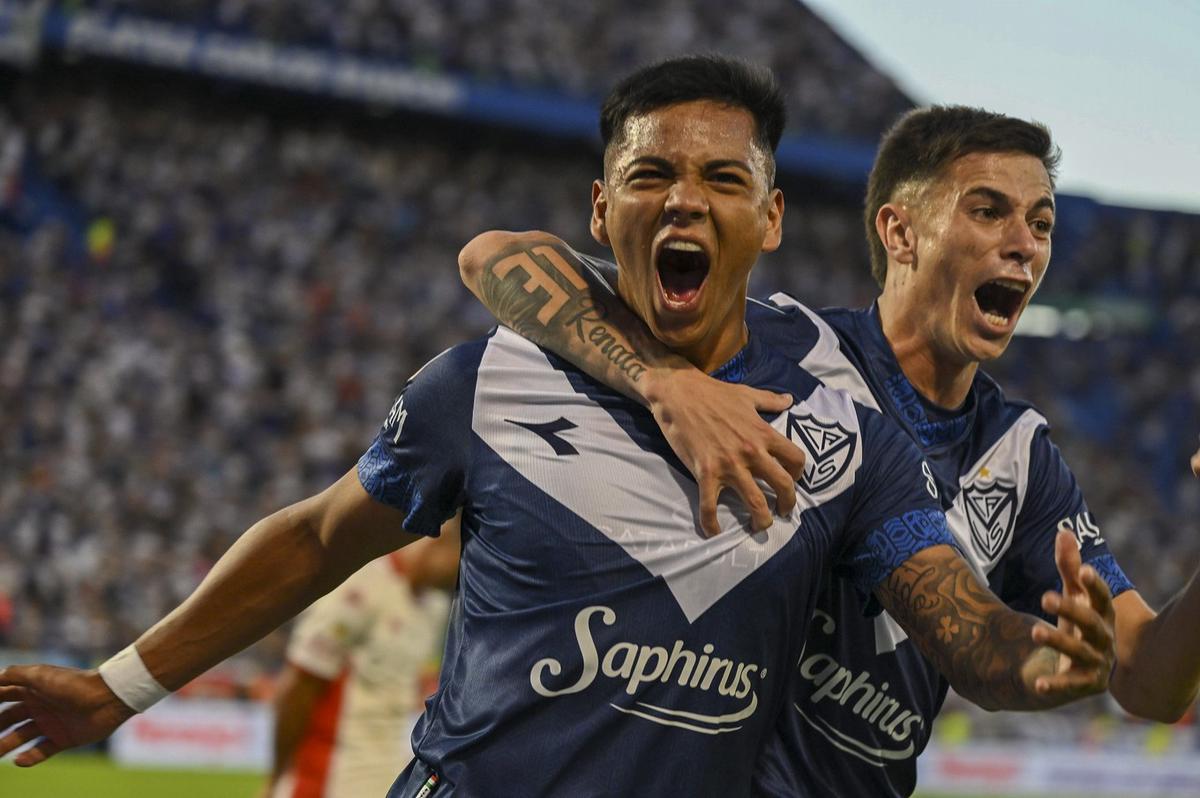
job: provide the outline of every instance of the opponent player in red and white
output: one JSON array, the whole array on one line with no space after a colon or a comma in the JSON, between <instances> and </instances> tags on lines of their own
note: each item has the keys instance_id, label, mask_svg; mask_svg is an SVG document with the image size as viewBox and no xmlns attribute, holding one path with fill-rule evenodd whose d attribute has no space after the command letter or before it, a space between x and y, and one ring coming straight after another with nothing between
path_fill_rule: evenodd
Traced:
<instances>
[{"instance_id":1,"label":"opponent player in red and white","mask_svg":"<svg viewBox=\"0 0 1200 798\"><path fill-rule=\"evenodd\" d=\"M274 761L266 795L272 798L347 798L384 794L402 765L412 758L410 732L424 699L423 684L436 670L449 609L449 592L457 576L459 549L458 519L444 524L441 538L422 540L367 564L332 592L316 602L297 619L275 694Z\"/></svg>"}]
</instances>

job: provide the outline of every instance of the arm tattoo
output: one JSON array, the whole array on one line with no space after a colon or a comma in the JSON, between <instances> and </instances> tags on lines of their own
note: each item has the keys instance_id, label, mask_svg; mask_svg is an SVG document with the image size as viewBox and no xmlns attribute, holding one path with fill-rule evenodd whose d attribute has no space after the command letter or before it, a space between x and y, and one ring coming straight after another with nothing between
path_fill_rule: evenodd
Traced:
<instances>
[{"instance_id":1,"label":"arm tattoo","mask_svg":"<svg viewBox=\"0 0 1200 798\"><path fill-rule=\"evenodd\" d=\"M941 671L960 694L986 709L1034 709L1042 705L1023 672L1030 663L1038 673L1053 673L1058 654L1033 642L1030 631L1037 622L1036 618L1007 609L979 580L960 557L948 547L936 547L923 551L900 566L876 588L876 594L921 650Z\"/></svg>"},{"instance_id":2,"label":"arm tattoo","mask_svg":"<svg viewBox=\"0 0 1200 798\"><path fill-rule=\"evenodd\" d=\"M635 397L634 385L654 365L679 365L680 358L653 337L638 318L567 247L557 244L527 242L502 250L487 261L480 277L480 292L484 303L499 321L531 341L561 355L597 379Z\"/></svg>"}]
</instances>

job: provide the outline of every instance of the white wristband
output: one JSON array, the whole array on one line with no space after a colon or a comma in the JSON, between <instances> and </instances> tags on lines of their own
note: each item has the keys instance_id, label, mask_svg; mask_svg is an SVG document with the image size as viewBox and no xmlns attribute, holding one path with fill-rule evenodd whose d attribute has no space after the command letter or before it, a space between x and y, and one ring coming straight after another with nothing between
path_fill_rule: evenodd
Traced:
<instances>
[{"instance_id":1,"label":"white wristband","mask_svg":"<svg viewBox=\"0 0 1200 798\"><path fill-rule=\"evenodd\" d=\"M149 672L134 645L130 645L99 666L99 675L116 696L137 712L143 712L170 693Z\"/></svg>"}]
</instances>

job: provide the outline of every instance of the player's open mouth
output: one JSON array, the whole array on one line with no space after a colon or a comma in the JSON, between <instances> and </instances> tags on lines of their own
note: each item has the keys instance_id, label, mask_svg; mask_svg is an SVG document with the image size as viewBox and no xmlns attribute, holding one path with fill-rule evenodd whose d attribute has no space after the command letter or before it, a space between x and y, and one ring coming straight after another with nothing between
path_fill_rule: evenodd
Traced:
<instances>
[{"instance_id":1,"label":"player's open mouth","mask_svg":"<svg viewBox=\"0 0 1200 798\"><path fill-rule=\"evenodd\" d=\"M990 281L979 287L974 294L976 303L988 322L996 327L1007 327L1015 318L1020 309L1029 285L1021 280L1003 278Z\"/></svg>"},{"instance_id":2,"label":"player's open mouth","mask_svg":"<svg viewBox=\"0 0 1200 798\"><path fill-rule=\"evenodd\" d=\"M656 263L659 284L667 307L672 310L686 310L695 303L702 289L709 271L709 256L700 245L694 242L681 240L667 240L659 250Z\"/></svg>"}]
</instances>

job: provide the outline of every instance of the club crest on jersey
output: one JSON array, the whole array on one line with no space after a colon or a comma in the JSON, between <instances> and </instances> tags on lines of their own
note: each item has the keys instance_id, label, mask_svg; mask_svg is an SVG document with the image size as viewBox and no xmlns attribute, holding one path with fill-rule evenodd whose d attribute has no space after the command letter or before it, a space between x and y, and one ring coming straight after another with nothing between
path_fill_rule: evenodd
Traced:
<instances>
[{"instance_id":1,"label":"club crest on jersey","mask_svg":"<svg viewBox=\"0 0 1200 798\"><path fill-rule=\"evenodd\" d=\"M828 422L819 420L810 414L800 416L789 414L787 428L789 440L802 442L808 455L800 485L810 493L817 493L835 483L846 470L851 461L857 442L857 435L836 421Z\"/></svg>"},{"instance_id":2,"label":"club crest on jersey","mask_svg":"<svg viewBox=\"0 0 1200 798\"><path fill-rule=\"evenodd\" d=\"M974 483L966 487L963 492L965 506L973 540L977 548L990 559L997 557L1011 538L1016 518L1017 492L1015 485L1000 480L983 486Z\"/></svg>"}]
</instances>

